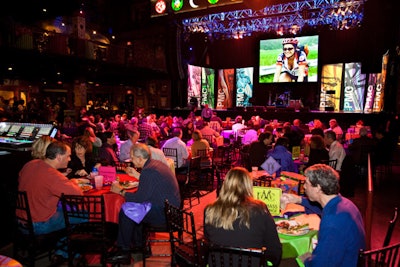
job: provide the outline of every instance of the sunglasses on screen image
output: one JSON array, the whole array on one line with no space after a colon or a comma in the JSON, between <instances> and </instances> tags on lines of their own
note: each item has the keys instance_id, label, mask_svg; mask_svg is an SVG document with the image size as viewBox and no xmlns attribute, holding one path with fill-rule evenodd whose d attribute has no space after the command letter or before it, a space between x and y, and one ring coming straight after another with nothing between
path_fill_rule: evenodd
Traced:
<instances>
[{"instance_id":1,"label":"sunglasses on screen image","mask_svg":"<svg viewBox=\"0 0 400 267\"><path fill-rule=\"evenodd\" d=\"M283 51L290 51L294 49L293 47L289 48L283 48Z\"/></svg>"}]
</instances>

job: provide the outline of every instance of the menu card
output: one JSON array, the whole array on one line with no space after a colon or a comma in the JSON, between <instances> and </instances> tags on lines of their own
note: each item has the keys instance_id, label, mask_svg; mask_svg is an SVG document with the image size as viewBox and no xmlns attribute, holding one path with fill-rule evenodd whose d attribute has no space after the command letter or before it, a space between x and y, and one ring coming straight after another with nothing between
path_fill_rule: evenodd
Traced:
<instances>
[{"instance_id":1,"label":"menu card","mask_svg":"<svg viewBox=\"0 0 400 267\"><path fill-rule=\"evenodd\" d=\"M279 216L280 214L280 201L282 193L282 189L280 188L267 187L257 186L253 186L253 192L254 198L255 198L264 202L267 206L272 216Z\"/></svg>"}]
</instances>

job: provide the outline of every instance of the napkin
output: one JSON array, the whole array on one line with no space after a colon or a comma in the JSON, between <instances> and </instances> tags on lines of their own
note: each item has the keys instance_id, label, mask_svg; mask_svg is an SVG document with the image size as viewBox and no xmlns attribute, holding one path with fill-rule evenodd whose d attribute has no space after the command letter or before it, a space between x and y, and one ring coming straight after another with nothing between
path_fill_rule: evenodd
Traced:
<instances>
[{"instance_id":1,"label":"napkin","mask_svg":"<svg viewBox=\"0 0 400 267\"><path fill-rule=\"evenodd\" d=\"M127 202L122 205L122 209L127 217L139 224L150 210L152 206L150 202L137 203L135 202Z\"/></svg>"}]
</instances>

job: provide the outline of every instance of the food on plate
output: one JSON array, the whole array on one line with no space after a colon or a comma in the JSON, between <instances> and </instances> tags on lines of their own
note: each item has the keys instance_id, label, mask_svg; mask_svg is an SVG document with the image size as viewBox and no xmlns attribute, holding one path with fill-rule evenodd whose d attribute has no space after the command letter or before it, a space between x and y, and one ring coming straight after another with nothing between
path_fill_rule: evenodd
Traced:
<instances>
[{"instance_id":1,"label":"food on plate","mask_svg":"<svg viewBox=\"0 0 400 267\"><path fill-rule=\"evenodd\" d=\"M89 184L79 184L81 189L84 191L88 191L94 188L93 187L93 186Z\"/></svg>"},{"instance_id":2,"label":"food on plate","mask_svg":"<svg viewBox=\"0 0 400 267\"><path fill-rule=\"evenodd\" d=\"M309 224L302 224L295 220L283 220L276 222L278 232L282 234L293 235L302 235L308 233L310 229L309 228Z\"/></svg>"},{"instance_id":3,"label":"food on plate","mask_svg":"<svg viewBox=\"0 0 400 267\"><path fill-rule=\"evenodd\" d=\"M121 181L119 182L121 186L125 189L130 189L138 186L139 182L131 181L127 181L121 182Z\"/></svg>"}]
</instances>

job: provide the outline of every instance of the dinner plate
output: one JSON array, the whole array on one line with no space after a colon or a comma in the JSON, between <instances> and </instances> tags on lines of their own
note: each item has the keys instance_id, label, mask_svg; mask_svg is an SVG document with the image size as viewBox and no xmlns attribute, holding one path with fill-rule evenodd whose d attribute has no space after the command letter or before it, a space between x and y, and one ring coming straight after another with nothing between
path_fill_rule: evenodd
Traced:
<instances>
[{"instance_id":1,"label":"dinner plate","mask_svg":"<svg viewBox=\"0 0 400 267\"><path fill-rule=\"evenodd\" d=\"M138 186L139 182L131 181L127 181L129 182L120 182L121 186L125 189L130 189L134 188Z\"/></svg>"},{"instance_id":2,"label":"dinner plate","mask_svg":"<svg viewBox=\"0 0 400 267\"><path fill-rule=\"evenodd\" d=\"M89 184L87 184L81 183L83 184L79 184L80 188L85 192L90 190L93 189L93 186Z\"/></svg>"},{"instance_id":3,"label":"dinner plate","mask_svg":"<svg viewBox=\"0 0 400 267\"><path fill-rule=\"evenodd\" d=\"M295 220L281 220L276 222L277 228L278 233L285 235L292 236L299 236L307 234L310 230L310 229L307 223L302 225L298 222Z\"/></svg>"}]
</instances>

